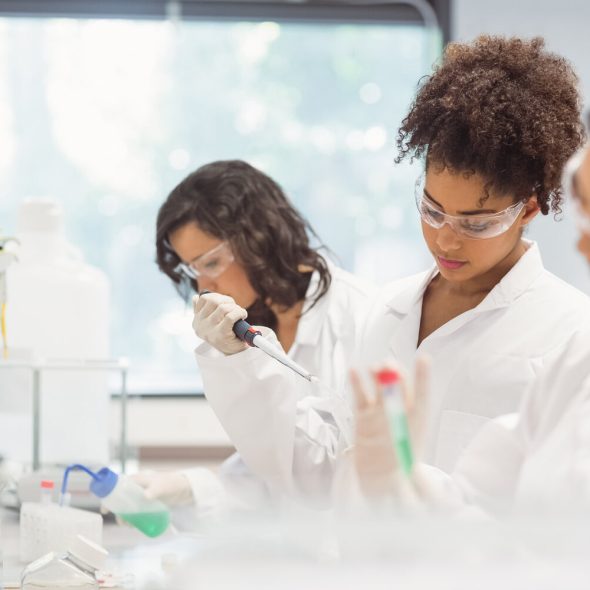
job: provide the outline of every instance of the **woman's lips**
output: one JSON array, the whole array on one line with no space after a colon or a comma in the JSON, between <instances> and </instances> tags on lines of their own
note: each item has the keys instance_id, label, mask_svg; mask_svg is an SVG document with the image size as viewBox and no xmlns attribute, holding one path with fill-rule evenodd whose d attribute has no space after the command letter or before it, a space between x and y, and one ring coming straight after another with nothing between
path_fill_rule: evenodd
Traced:
<instances>
[{"instance_id":1,"label":"woman's lips","mask_svg":"<svg viewBox=\"0 0 590 590\"><path fill-rule=\"evenodd\" d=\"M436 256L441 266L447 269L451 270L455 270L462 267L467 263L464 261L462 261L447 259L440 256Z\"/></svg>"}]
</instances>

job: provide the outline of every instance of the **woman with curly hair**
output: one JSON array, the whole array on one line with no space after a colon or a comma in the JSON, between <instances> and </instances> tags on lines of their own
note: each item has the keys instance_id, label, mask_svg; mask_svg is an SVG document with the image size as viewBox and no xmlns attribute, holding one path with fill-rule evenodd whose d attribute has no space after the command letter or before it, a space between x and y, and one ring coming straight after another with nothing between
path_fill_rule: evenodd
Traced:
<instances>
[{"instance_id":1,"label":"woman with curly hair","mask_svg":"<svg viewBox=\"0 0 590 590\"><path fill-rule=\"evenodd\" d=\"M565 163L584 141L576 77L566 60L546 51L542 39L525 40L483 36L470 43L450 43L434 73L424 80L399 133L400 160L408 156L422 159L425 171L415 196L425 241L436 263L433 269L388 285L370 305L354 366L369 367L390 358L409 368L418 354L432 357L432 384L429 434L424 446L426 460L450 472L459 454L482 425L499 415L517 411L523 392L549 357L565 347L578 329L590 323L590 299L543 268L538 246L522 236L537 214L559 213L562 197L560 178ZM333 426L322 440L303 441L293 436L293 425L286 420L280 431L289 433L294 443L286 451L269 447L266 464L276 465L279 451L283 452L282 464L290 460L290 469L271 473L288 490L314 479L328 487L339 454L333 450L350 444L350 421L345 427L331 416L323 418ZM249 368L250 379L241 379L240 390L256 377L252 397L280 392L282 401L301 397L300 387L289 387L285 376L277 386L279 370L261 360ZM231 371L241 363L227 350L228 356L201 368L209 374ZM229 434L238 447L255 434L256 415ZM219 309L219 323L202 337L214 343L225 332L222 315L232 311ZM196 310L196 328L204 321L203 308ZM226 423L227 406L217 414ZM372 470L370 455L365 455L367 470Z\"/></svg>"},{"instance_id":2,"label":"woman with curly hair","mask_svg":"<svg viewBox=\"0 0 590 590\"><path fill-rule=\"evenodd\" d=\"M279 185L268 176L244 161L215 161L199 168L174 188L160 209L157 220L156 239L157 264L183 295L207 290L215 301L231 301L238 311L231 317L231 324L246 316L251 324L274 330L280 344L292 359L320 377L332 390L342 389L344 376L360 326L361 309L365 308L369 293L368 286L332 264L310 244L310 239L317 237L309 224L291 204ZM221 480L205 469L194 469L179 473L139 474L138 480L150 494L172 505L196 503L200 514L217 506L228 488L235 489L241 498L249 494L259 495L260 486L236 455L223 465ZM330 410L340 401L329 397L329 390L323 390L324 394L314 406L314 400L301 400L300 435L311 440L318 436L314 414ZM242 351L246 346L231 333L230 346L233 352ZM262 411L273 413L270 401L261 397L256 403ZM217 385L204 374L205 395ZM240 423L239 400L234 398L235 420ZM257 439L252 439L248 450L256 456ZM205 352L215 357L215 351L211 349Z\"/></svg>"},{"instance_id":3,"label":"woman with curly hair","mask_svg":"<svg viewBox=\"0 0 590 590\"><path fill-rule=\"evenodd\" d=\"M414 466L412 479L401 495L400 482L409 480L398 477L399 462L393 445L382 397L368 398L359 383L355 388L357 408L355 462L361 489L369 499L383 506L385 501L396 497L396 505L419 506L424 504L453 511L477 508L493 515L502 516L524 509L528 513L541 510L544 516L555 514L578 515L586 512L590 502L590 345L590 330L583 325L563 346L558 346L527 391L517 414L502 416L487 422L461 454L451 475L420 464ZM579 234L577 249L590 263L590 145L572 156L566 165L563 177L564 190L569 194ZM428 393L424 387L418 387L414 394L413 406L408 415L410 427L416 441L425 427L420 416L428 405ZM374 470L368 471L362 457L369 457Z\"/></svg>"}]
</instances>

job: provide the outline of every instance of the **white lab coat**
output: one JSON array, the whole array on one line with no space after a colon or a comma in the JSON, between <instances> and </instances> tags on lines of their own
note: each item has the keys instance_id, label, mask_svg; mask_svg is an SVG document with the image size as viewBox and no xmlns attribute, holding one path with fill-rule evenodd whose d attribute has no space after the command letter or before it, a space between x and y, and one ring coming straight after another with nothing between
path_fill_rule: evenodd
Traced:
<instances>
[{"instance_id":1,"label":"white lab coat","mask_svg":"<svg viewBox=\"0 0 590 590\"><path fill-rule=\"evenodd\" d=\"M426 445L427 460L445 471L452 471L457 458L479 429L491 418L517 410L525 390L551 354L563 348L581 325L590 326L590 300L583 294L545 270L536 244L530 243L527 252L478 306L445 324L417 346L424 290L436 273L436 269L398 281L385 288L369 305L369 313L361 320L364 325L352 365L366 367L394 358L405 365L411 365L418 351L432 356L431 436ZM344 386L327 400L317 395L298 378L254 349L224 358L201 352L197 356L211 404L249 468L272 486L288 493L295 491L324 493L328 491L340 452L351 444L352 418ZM338 383L343 383L347 372L345 364L333 367L340 376ZM307 428L300 427L307 420Z\"/></svg>"},{"instance_id":2,"label":"white lab coat","mask_svg":"<svg viewBox=\"0 0 590 590\"><path fill-rule=\"evenodd\" d=\"M446 489L455 504L458 494L462 499L460 506L476 507L496 516L504 516L511 512L546 510L556 511L573 510L590 506L590 329L575 333L566 346L552 354L545 367L528 389L518 414L506 415L491 421L478 433L459 458ZM442 475L433 470L422 471L423 479L438 486ZM445 497L438 497L438 501L445 502Z\"/></svg>"},{"instance_id":3,"label":"white lab coat","mask_svg":"<svg viewBox=\"0 0 590 590\"><path fill-rule=\"evenodd\" d=\"M205 342L194 351L202 373L205 395L240 454L231 456L221 468L219 478L206 469L192 469L184 472L189 479L200 513L215 508L229 499L223 495L228 489L234 500L247 503L262 494L261 481L272 489L277 480L289 479L296 447L302 447L303 460L329 465L325 453L334 459L336 451L332 446L342 425L350 420L348 404L340 397L344 391L347 372L362 325L362 317L374 290L373 286L328 263L333 278L328 292L311 308L310 304L318 284L319 274L313 273L307 293L304 312L299 321L294 342L287 355L320 379L322 386L314 388L313 397L305 399L305 389L299 389L304 380L255 348L227 357ZM283 395L284 387L296 394L292 397ZM276 339L272 332L263 330L267 338ZM251 478L252 473L262 479Z\"/></svg>"},{"instance_id":4,"label":"white lab coat","mask_svg":"<svg viewBox=\"0 0 590 590\"><path fill-rule=\"evenodd\" d=\"M590 325L590 298L545 270L536 243L529 243L529 249L479 305L448 322L429 336L416 348L421 317L422 299L425 289L437 272L436 268L393 284L385 290L367 321L358 363L365 367L392 356L407 367L411 366L417 354L427 354L432 358L429 433L425 446L425 461L448 472L453 470L457 458L480 428L491 418L517 411L525 391L550 356L565 347L577 329Z\"/></svg>"}]
</instances>

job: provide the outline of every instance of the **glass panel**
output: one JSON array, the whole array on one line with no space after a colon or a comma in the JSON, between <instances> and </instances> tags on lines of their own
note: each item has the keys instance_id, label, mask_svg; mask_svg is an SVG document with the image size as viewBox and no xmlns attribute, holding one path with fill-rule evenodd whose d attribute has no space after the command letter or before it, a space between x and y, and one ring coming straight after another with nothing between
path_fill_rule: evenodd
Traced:
<instances>
[{"instance_id":1,"label":"glass panel","mask_svg":"<svg viewBox=\"0 0 590 590\"><path fill-rule=\"evenodd\" d=\"M439 35L419 26L328 25L222 22L160 22L53 19L0 19L0 132L3 139L0 154L0 226L9 233L14 227L18 203L26 196L53 196L64 202L68 238L83 250L87 261L104 269L111 279L113 299L112 353L131 357L131 391L174 392L199 391L200 383L192 353L196 342L191 330L190 313L154 262L155 216L167 194L188 172L213 159L243 158L276 178L345 268L382 282L424 268L426 262L411 190L418 166L394 165L396 131L420 80L440 51Z\"/></svg>"}]
</instances>

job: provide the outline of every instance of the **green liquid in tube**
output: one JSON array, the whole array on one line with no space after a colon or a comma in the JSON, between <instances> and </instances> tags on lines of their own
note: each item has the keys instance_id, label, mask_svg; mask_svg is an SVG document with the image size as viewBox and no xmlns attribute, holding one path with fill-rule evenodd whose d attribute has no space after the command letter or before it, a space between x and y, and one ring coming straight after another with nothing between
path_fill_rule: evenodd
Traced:
<instances>
[{"instance_id":1,"label":"green liquid in tube","mask_svg":"<svg viewBox=\"0 0 590 590\"><path fill-rule=\"evenodd\" d=\"M168 528L170 516L168 511L160 511L156 512L143 512L119 514L117 515L149 537L156 537L163 533Z\"/></svg>"},{"instance_id":2,"label":"green liquid in tube","mask_svg":"<svg viewBox=\"0 0 590 590\"><path fill-rule=\"evenodd\" d=\"M406 417L402 415L398 415L393 418L393 433L397 457L403 471L407 476L411 473L413 465L413 457L408 426Z\"/></svg>"}]
</instances>

